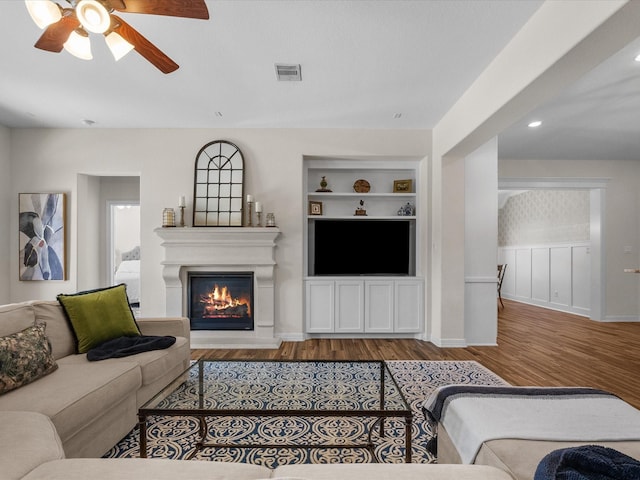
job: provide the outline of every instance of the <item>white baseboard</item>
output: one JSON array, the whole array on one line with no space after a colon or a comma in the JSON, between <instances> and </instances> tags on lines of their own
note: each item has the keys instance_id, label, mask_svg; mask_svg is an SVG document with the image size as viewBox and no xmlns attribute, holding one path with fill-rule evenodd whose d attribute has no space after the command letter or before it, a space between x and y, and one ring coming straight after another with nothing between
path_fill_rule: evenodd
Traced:
<instances>
[{"instance_id":1,"label":"white baseboard","mask_svg":"<svg viewBox=\"0 0 640 480\"><path fill-rule=\"evenodd\" d=\"M441 348L463 348L467 347L466 339L446 339L434 338L432 337L430 342Z\"/></svg>"},{"instance_id":2,"label":"white baseboard","mask_svg":"<svg viewBox=\"0 0 640 480\"><path fill-rule=\"evenodd\" d=\"M540 307L562 312L564 312L586 317L590 317L590 310L584 308L561 305L543 301L536 300L528 297L519 297L503 293L502 294L502 298L517 302Z\"/></svg>"},{"instance_id":3,"label":"white baseboard","mask_svg":"<svg viewBox=\"0 0 640 480\"><path fill-rule=\"evenodd\" d=\"M605 317L603 320L599 320L602 322L640 322L640 316L626 315L610 315Z\"/></svg>"},{"instance_id":4,"label":"white baseboard","mask_svg":"<svg viewBox=\"0 0 640 480\"><path fill-rule=\"evenodd\" d=\"M283 340L281 341L300 342L306 340L307 336L303 333L278 333L278 336Z\"/></svg>"}]
</instances>

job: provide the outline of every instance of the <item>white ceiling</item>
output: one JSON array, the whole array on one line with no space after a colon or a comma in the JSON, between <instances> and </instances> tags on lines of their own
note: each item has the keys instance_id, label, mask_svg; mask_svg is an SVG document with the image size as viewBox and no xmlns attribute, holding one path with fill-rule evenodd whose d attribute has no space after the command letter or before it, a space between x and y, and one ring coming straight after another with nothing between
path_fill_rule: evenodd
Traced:
<instances>
[{"instance_id":1,"label":"white ceiling","mask_svg":"<svg viewBox=\"0 0 640 480\"><path fill-rule=\"evenodd\" d=\"M97 128L330 128L431 129L543 2L534 0L207 0L211 20L198 20L123 13L123 18L181 66L176 72L164 75L134 51L116 64L99 35L91 34L94 60L82 61L65 52L49 53L32 47L42 32L32 23L22 0L0 0L0 124L10 127ZM620 157L640 159L640 63L632 61L640 51L640 42L533 115L546 121L535 133L517 124L499 137L500 157L561 158L578 155L582 159L603 152L606 158ZM302 67L302 82L276 82L274 63L299 63ZM84 119L96 122L92 127L85 126Z\"/></svg>"}]
</instances>

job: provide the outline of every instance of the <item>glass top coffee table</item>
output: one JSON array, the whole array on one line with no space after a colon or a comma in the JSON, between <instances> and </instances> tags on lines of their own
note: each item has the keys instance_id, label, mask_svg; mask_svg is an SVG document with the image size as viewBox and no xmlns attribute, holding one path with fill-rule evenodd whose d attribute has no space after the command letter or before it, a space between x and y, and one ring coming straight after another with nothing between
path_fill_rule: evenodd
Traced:
<instances>
[{"instance_id":1,"label":"glass top coffee table","mask_svg":"<svg viewBox=\"0 0 640 480\"><path fill-rule=\"evenodd\" d=\"M384 361L245 361L199 360L157 395L139 409L140 445L140 457L147 457L147 418L151 416L189 416L199 418L199 438L189 459L204 448L364 448L371 452L372 458L377 461L371 435L378 425L381 438L385 436L384 419L392 417L405 418L404 433L405 461L411 463L411 435L412 411L389 369ZM365 442L349 444L316 444L286 443L286 438L279 438L277 443L236 443L229 441L208 443L209 427L207 419L223 416L250 417L305 417L312 422L314 418L337 417L362 417L368 424Z\"/></svg>"}]
</instances>

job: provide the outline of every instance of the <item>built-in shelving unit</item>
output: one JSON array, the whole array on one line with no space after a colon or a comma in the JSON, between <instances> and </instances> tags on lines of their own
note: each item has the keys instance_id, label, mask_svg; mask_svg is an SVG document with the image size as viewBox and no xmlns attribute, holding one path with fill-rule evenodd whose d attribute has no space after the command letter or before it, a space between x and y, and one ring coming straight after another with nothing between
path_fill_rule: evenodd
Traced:
<instances>
[{"instance_id":1,"label":"built-in shelving unit","mask_svg":"<svg viewBox=\"0 0 640 480\"><path fill-rule=\"evenodd\" d=\"M356 166L350 162L343 168L337 167L326 162L320 160L311 164L307 170L307 201L313 201L322 202L322 217L329 218L391 219L406 218L398 215L398 211L408 203L416 207L417 192L416 168L401 168L409 165L395 166L391 168L384 168L371 162L361 162L362 166ZM410 181L411 190L405 193L393 191L394 181L405 180ZM366 180L370 186L369 192L354 192L354 183L358 180ZM327 187L332 192L318 192L323 176L327 182ZM363 208L368 212L366 216L355 216L356 209L361 208L360 200L364 202ZM313 218L318 215L310 215L307 209L307 216Z\"/></svg>"},{"instance_id":2,"label":"built-in shelving unit","mask_svg":"<svg viewBox=\"0 0 640 480\"><path fill-rule=\"evenodd\" d=\"M415 213L419 205L419 159L356 159L305 157L304 167L305 215L305 320L307 333L324 336L355 335L412 336L422 331L424 320L424 278L418 275L419 233L419 217ZM360 273L341 275L319 275L314 264L316 243L316 223L324 220L379 221L403 221L410 226L406 244L408 256L408 270L402 274ZM355 191L354 184L363 179L369 186L368 192ZM371 257L371 262L380 262L380 256L385 255L384 248ZM380 238L389 235L389 231L379 231ZM335 255L349 255L337 249ZM326 183L322 192L323 176ZM371 230L363 228L370 235ZM348 248L357 248L351 244Z\"/></svg>"}]
</instances>

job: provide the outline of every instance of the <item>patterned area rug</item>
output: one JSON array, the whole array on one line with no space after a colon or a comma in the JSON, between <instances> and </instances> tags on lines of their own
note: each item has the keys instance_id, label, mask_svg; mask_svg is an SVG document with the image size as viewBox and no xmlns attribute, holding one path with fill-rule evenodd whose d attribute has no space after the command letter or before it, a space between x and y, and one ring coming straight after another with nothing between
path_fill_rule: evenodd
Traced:
<instances>
[{"instance_id":1,"label":"patterned area rug","mask_svg":"<svg viewBox=\"0 0 640 480\"><path fill-rule=\"evenodd\" d=\"M315 417L311 418L293 417L234 417L217 417L209 420L210 436L217 442L232 441L238 443L281 443L284 437L288 443L319 443L334 444L363 443L372 419L356 417ZM451 384L471 384L494 385L507 384L502 379L475 361L386 361L414 414L412 428L412 462L417 463L430 463L435 460L426 450L427 441L432 435L421 411L421 404L436 387ZM206 448L196 454L194 459L252 463L274 468L280 465L303 463L359 463L375 461L367 449L327 448L229 448ZM184 459L193 451L198 436L198 420L191 417L151 417L148 423L148 457ZM404 420L391 418L385 422L385 437L380 437L375 428L373 439L377 460L389 463L400 463L404 461ZM104 458L116 458L139 457L139 432L137 427L106 454Z\"/></svg>"}]
</instances>

